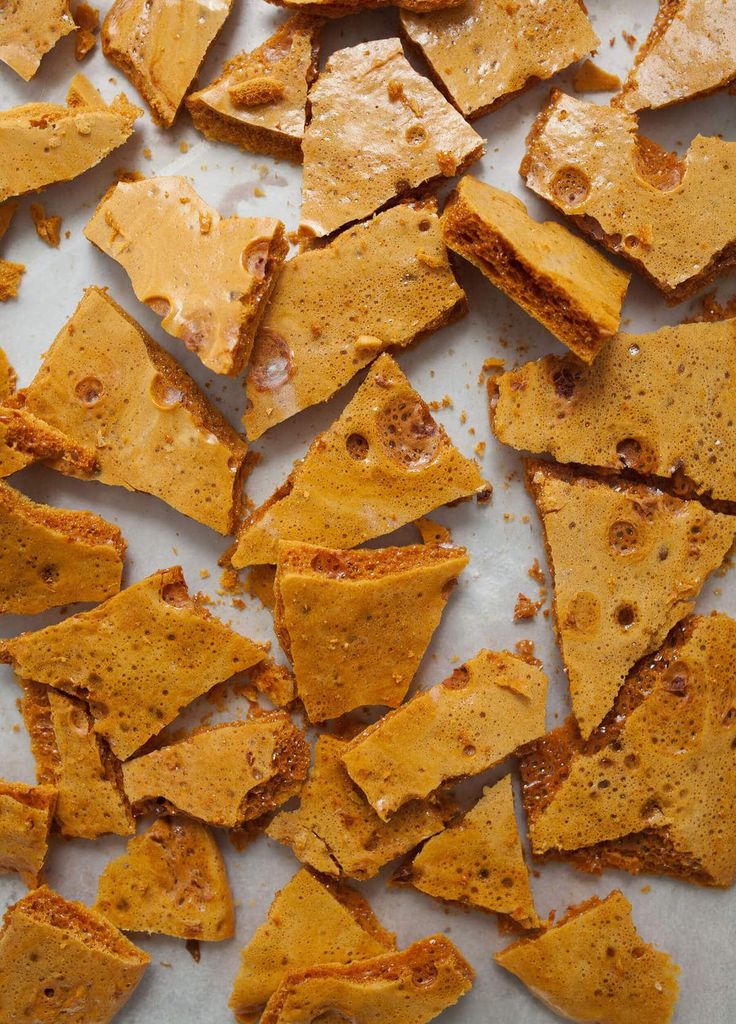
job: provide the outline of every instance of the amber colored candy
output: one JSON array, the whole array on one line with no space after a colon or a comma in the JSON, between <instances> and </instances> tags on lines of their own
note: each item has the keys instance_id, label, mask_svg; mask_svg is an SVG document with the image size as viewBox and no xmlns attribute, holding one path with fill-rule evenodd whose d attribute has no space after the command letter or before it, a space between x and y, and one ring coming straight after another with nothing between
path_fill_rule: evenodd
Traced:
<instances>
[{"instance_id":1,"label":"amber colored candy","mask_svg":"<svg viewBox=\"0 0 736 1024\"><path fill-rule=\"evenodd\" d=\"M0 875L16 871L30 888L38 885L48 848L48 840L57 799L57 789L46 785L31 786L17 782L10 782L0 779Z\"/></svg>"},{"instance_id":2,"label":"amber colored candy","mask_svg":"<svg viewBox=\"0 0 736 1024\"><path fill-rule=\"evenodd\" d=\"M29 81L35 74L44 55L52 49L59 40L76 29L67 0L13 0L4 8L0 28L0 61L12 68L24 81Z\"/></svg>"},{"instance_id":3,"label":"amber colored candy","mask_svg":"<svg viewBox=\"0 0 736 1024\"><path fill-rule=\"evenodd\" d=\"M344 16L391 5L395 0L268 0L270 2L294 11L307 12L314 15L320 15L330 18L336 18ZM396 6L403 9L414 11L432 11L454 6L464 0L396 0Z\"/></svg>"}]
</instances>

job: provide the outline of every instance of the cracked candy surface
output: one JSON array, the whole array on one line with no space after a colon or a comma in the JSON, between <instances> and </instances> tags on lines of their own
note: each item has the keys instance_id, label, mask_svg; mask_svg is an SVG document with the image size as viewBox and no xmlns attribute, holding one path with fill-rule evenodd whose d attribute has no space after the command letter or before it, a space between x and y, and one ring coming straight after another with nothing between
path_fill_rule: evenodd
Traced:
<instances>
[{"instance_id":1,"label":"cracked candy surface","mask_svg":"<svg viewBox=\"0 0 736 1024\"><path fill-rule=\"evenodd\" d=\"M129 277L137 297L162 317L162 327L192 350L210 370L225 374L238 374L247 362L257 324L287 249L281 222L273 218L223 217L199 197L185 177L169 176L119 183L105 195L84 230L87 238L122 265Z\"/></svg>"},{"instance_id":2,"label":"cracked candy surface","mask_svg":"<svg viewBox=\"0 0 736 1024\"><path fill-rule=\"evenodd\" d=\"M529 217L524 202L467 174L449 198L442 217L443 238L448 246L475 265L487 278L536 319L586 363L592 362L605 341L617 332L620 320L620 313L630 276L613 265L594 248L559 224L549 221L541 223Z\"/></svg>"},{"instance_id":3,"label":"cracked candy surface","mask_svg":"<svg viewBox=\"0 0 736 1024\"><path fill-rule=\"evenodd\" d=\"M398 870L395 881L412 886L436 898L459 903L508 916L524 927L538 927L539 921L534 906L527 869L520 840L515 812L511 776L507 775L493 786L485 788L481 797L461 819L428 840L410 862Z\"/></svg>"},{"instance_id":4,"label":"cracked candy surface","mask_svg":"<svg viewBox=\"0 0 736 1024\"><path fill-rule=\"evenodd\" d=\"M240 964L229 1005L237 1020L243 1024L250 1024L257 1020L268 1000L288 974L320 964L342 964L368 959L395 948L395 936L381 928L369 905L360 894L347 886L319 877L302 868L276 895L265 919L242 951Z\"/></svg>"},{"instance_id":5,"label":"cracked candy surface","mask_svg":"<svg viewBox=\"0 0 736 1024\"><path fill-rule=\"evenodd\" d=\"M0 874L17 872L29 887L38 886L48 847L48 839L58 793L53 787L44 785L32 786L17 782L10 782L0 779Z\"/></svg>"},{"instance_id":6,"label":"cracked candy surface","mask_svg":"<svg viewBox=\"0 0 736 1024\"><path fill-rule=\"evenodd\" d=\"M407 804L388 822L382 821L349 778L341 762L348 743L332 736L321 735L317 741L314 767L302 791L299 809L292 811L282 811L268 827L266 835L290 847L299 860L316 870L331 876L343 875L362 880L374 877L385 864L411 849L424 839L442 829L447 809L430 801L417 801Z\"/></svg>"},{"instance_id":7,"label":"cracked candy surface","mask_svg":"<svg viewBox=\"0 0 736 1024\"><path fill-rule=\"evenodd\" d=\"M382 818L388 821L407 801L427 797L445 782L478 774L502 761L521 745L544 733L547 679L540 668L506 652L482 651L436 687L422 691L351 740L343 752L342 760L350 776Z\"/></svg>"},{"instance_id":8,"label":"cracked candy surface","mask_svg":"<svg viewBox=\"0 0 736 1024\"><path fill-rule=\"evenodd\" d=\"M125 853L108 864L100 877L95 909L121 930L171 935L179 938L218 941L232 937L234 930L234 908L225 866L215 837L206 825L192 819L159 818L142 834L130 840Z\"/></svg>"},{"instance_id":9,"label":"cracked candy surface","mask_svg":"<svg viewBox=\"0 0 736 1024\"><path fill-rule=\"evenodd\" d=\"M26 81L30 80L37 71L43 56L54 47L57 41L76 29L69 7L68 0L11 0L3 10L3 16L0 22L0 60L9 66Z\"/></svg>"},{"instance_id":10,"label":"cracked candy surface","mask_svg":"<svg viewBox=\"0 0 736 1024\"><path fill-rule=\"evenodd\" d=\"M475 462L464 457L456 448L392 358L384 353L374 362L363 384L332 426L317 437L285 483L242 524L232 562L235 569L258 563L277 563L279 540L348 548L398 528L445 503L488 490Z\"/></svg>"},{"instance_id":11,"label":"cracked candy surface","mask_svg":"<svg viewBox=\"0 0 736 1024\"><path fill-rule=\"evenodd\" d=\"M732 810L736 796L736 692L734 666L736 655L736 621L717 613L704 617L691 617L676 628L659 651L632 670L610 714L586 742L569 723L529 746L521 761L524 798L533 852L572 860L579 867L598 872L605 866L670 875L704 885L729 886L736 876L736 838Z\"/></svg>"},{"instance_id":12,"label":"cracked candy surface","mask_svg":"<svg viewBox=\"0 0 736 1024\"><path fill-rule=\"evenodd\" d=\"M78 74L72 79L67 96L67 106L38 102L0 111L0 149L4 156L0 168L0 201L40 189L56 182L71 180L97 164L113 150L122 145L133 132L133 124L142 112L121 94L109 106L83 75Z\"/></svg>"},{"instance_id":13,"label":"cracked candy surface","mask_svg":"<svg viewBox=\"0 0 736 1024\"><path fill-rule=\"evenodd\" d=\"M44 422L24 408L11 407L0 404L0 478L5 478L39 460L53 460L55 468L62 472L84 477L95 474L98 466L96 454L93 448L78 445L60 431Z\"/></svg>"},{"instance_id":14,"label":"cracked candy surface","mask_svg":"<svg viewBox=\"0 0 736 1024\"><path fill-rule=\"evenodd\" d=\"M104 740L94 732L94 723L86 704L76 698L34 682L23 682L24 695L20 707L29 736L39 783L52 786L59 791L54 816L54 827L62 836L90 839L106 834L129 835L135 831L135 824L123 790L120 763Z\"/></svg>"},{"instance_id":15,"label":"cracked candy surface","mask_svg":"<svg viewBox=\"0 0 736 1024\"><path fill-rule=\"evenodd\" d=\"M438 934L418 941L400 952L392 952L352 965L319 965L287 976L269 1002L261 1019L262 1024L299 1024L307 1020L316 1021L327 1012L326 1020L359 1021L363 1024L426 1024L455 1003L472 987L474 972L457 948L443 935Z\"/></svg>"},{"instance_id":16,"label":"cracked candy surface","mask_svg":"<svg viewBox=\"0 0 736 1024\"><path fill-rule=\"evenodd\" d=\"M630 111L648 108L659 108L710 93L727 85L736 79L736 2L732 0L660 0L660 8L649 35L638 51L632 68L615 103Z\"/></svg>"},{"instance_id":17,"label":"cracked candy surface","mask_svg":"<svg viewBox=\"0 0 736 1024\"><path fill-rule=\"evenodd\" d=\"M454 321L467 310L465 296L452 271L436 214L436 203L428 201L414 204L401 204L339 234L329 245L299 254L284 264L256 336L246 384L248 401L243 421L252 440L280 422L315 403L325 401L382 351L410 344L414 339Z\"/></svg>"},{"instance_id":18,"label":"cracked candy surface","mask_svg":"<svg viewBox=\"0 0 736 1024\"><path fill-rule=\"evenodd\" d=\"M467 0L459 6L427 14L408 12L401 12L402 28L408 38L421 52L447 95L467 118L478 117L504 102L537 80L546 79L594 50L600 44L580 0L526 0L512 4L497 0Z\"/></svg>"},{"instance_id":19,"label":"cracked candy surface","mask_svg":"<svg viewBox=\"0 0 736 1024\"><path fill-rule=\"evenodd\" d=\"M104 600L119 592L126 544L118 528L91 512L59 509L37 503L0 481L0 532L4 542L0 554L0 613L33 614L66 603Z\"/></svg>"},{"instance_id":20,"label":"cracked candy surface","mask_svg":"<svg viewBox=\"0 0 736 1024\"><path fill-rule=\"evenodd\" d=\"M527 482L542 522L550 569L553 577L555 621L562 655L569 679L573 711L586 738L609 710L629 670L638 659L657 648L678 621L690 612L707 576L721 564L736 536L736 517L713 513L696 501L682 501L645 485L599 482L546 463L530 461L527 465Z\"/></svg>"},{"instance_id":21,"label":"cracked candy surface","mask_svg":"<svg viewBox=\"0 0 736 1024\"><path fill-rule=\"evenodd\" d=\"M667 954L644 942L634 926L631 905L619 890L615 890L602 900L595 897L569 911L557 926L548 928L538 937L521 939L493 956L496 962L519 978L533 994L557 1014L573 1021L612 1024L669 1024L679 993L677 978L680 969Z\"/></svg>"},{"instance_id":22,"label":"cracked candy surface","mask_svg":"<svg viewBox=\"0 0 736 1024\"><path fill-rule=\"evenodd\" d=\"M104 21L101 34L103 52L107 58L124 72L149 105L155 122L166 129L172 125L186 93L197 73L210 45L221 28L230 10L232 0L115 0Z\"/></svg>"},{"instance_id":23,"label":"cracked candy surface","mask_svg":"<svg viewBox=\"0 0 736 1024\"><path fill-rule=\"evenodd\" d=\"M224 534L232 529L239 513L242 476L247 447L242 439L200 391L192 378L103 291L92 287L86 291L74 314L56 337L31 385L22 392L26 410L61 430L73 440L94 450L99 466L98 481L152 494L182 513Z\"/></svg>"},{"instance_id":24,"label":"cracked candy surface","mask_svg":"<svg viewBox=\"0 0 736 1024\"><path fill-rule=\"evenodd\" d=\"M680 301L734 263L736 256L736 209L731 201L733 164L736 159L736 144L716 137L696 136L682 160L639 134L637 116L614 107L585 102L555 90L527 136L527 150L520 169L527 186L573 220L579 228L613 252L630 261L672 301Z\"/></svg>"},{"instance_id":25,"label":"cracked candy surface","mask_svg":"<svg viewBox=\"0 0 736 1024\"><path fill-rule=\"evenodd\" d=\"M0 1020L17 1022L50 1022L64 1020L65 1024L107 1024L127 1001L140 981L150 960L149 956L130 942L101 915L79 903L66 900L50 889L44 887L29 894L6 911L0 936Z\"/></svg>"},{"instance_id":26,"label":"cracked candy surface","mask_svg":"<svg viewBox=\"0 0 736 1024\"><path fill-rule=\"evenodd\" d=\"M484 142L428 80L416 73L405 59L399 39L383 39L334 52L309 94L312 116L303 140L304 172L300 231L322 237L349 223L369 216L390 200L435 179L457 175L483 154Z\"/></svg>"},{"instance_id":27,"label":"cracked candy surface","mask_svg":"<svg viewBox=\"0 0 736 1024\"><path fill-rule=\"evenodd\" d=\"M89 701L96 732L106 739L115 755L124 760L171 722L184 707L219 683L263 659L265 648L230 630L189 594L180 566L156 572L93 609L36 632L28 632L4 642L0 655L12 664L19 678L49 685Z\"/></svg>"},{"instance_id":28,"label":"cracked candy surface","mask_svg":"<svg viewBox=\"0 0 736 1024\"><path fill-rule=\"evenodd\" d=\"M253 51L241 53L227 61L219 77L205 87L187 97L186 103L195 125L207 138L229 142L253 152L263 153L296 161L301 161L301 142L304 132L308 89L316 77L321 20L307 15L296 15L280 26L274 34Z\"/></svg>"},{"instance_id":29,"label":"cracked candy surface","mask_svg":"<svg viewBox=\"0 0 736 1024\"><path fill-rule=\"evenodd\" d=\"M275 629L294 667L298 694L311 722L334 718L363 705L387 705L395 708L403 699L441 617L447 600L468 560L466 549L435 545L351 551L327 549L311 545L285 544L280 546L276 582Z\"/></svg>"},{"instance_id":30,"label":"cracked candy surface","mask_svg":"<svg viewBox=\"0 0 736 1024\"><path fill-rule=\"evenodd\" d=\"M283 712L277 712L246 721L239 721L198 729L185 739L143 755L123 765L125 792L138 813L164 807L172 813L178 812L216 826L233 828L260 817L299 792L309 766L310 750L303 735Z\"/></svg>"},{"instance_id":31,"label":"cracked candy surface","mask_svg":"<svg viewBox=\"0 0 736 1024\"><path fill-rule=\"evenodd\" d=\"M736 350L736 319L713 323L683 324L640 335L620 334L608 341L592 366L586 368L573 358L549 356L497 377L493 383L491 418L494 432L501 442L537 453L550 453L558 462L572 462L618 470L627 469L663 477L684 476L697 494L704 493L718 499L736 500L736 464L733 453L736 445L736 391L731 374Z\"/></svg>"}]
</instances>

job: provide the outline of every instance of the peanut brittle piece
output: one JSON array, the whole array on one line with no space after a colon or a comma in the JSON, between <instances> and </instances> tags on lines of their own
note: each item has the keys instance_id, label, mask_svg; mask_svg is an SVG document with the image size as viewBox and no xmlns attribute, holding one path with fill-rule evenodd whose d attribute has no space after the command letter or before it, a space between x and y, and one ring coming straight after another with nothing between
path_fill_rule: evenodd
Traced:
<instances>
[{"instance_id":1,"label":"peanut brittle piece","mask_svg":"<svg viewBox=\"0 0 736 1024\"><path fill-rule=\"evenodd\" d=\"M73 31L75 26L69 7L69 0L11 0L3 10L3 15L0 21L0 61L8 65L25 81L29 81L35 74L44 55L52 49L59 40Z\"/></svg>"},{"instance_id":2,"label":"peanut brittle piece","mask_svg":"<svg viewBox=\"0 0 736 1024\"><path fill-rule=\"evenodd\" d=\"M48 839L57 799L57 790L47 785L31 786L18 782L10 782L0 779L0 874L17 872L29 887L38 886L48 847Z\"/></svg>"}]
</instances>

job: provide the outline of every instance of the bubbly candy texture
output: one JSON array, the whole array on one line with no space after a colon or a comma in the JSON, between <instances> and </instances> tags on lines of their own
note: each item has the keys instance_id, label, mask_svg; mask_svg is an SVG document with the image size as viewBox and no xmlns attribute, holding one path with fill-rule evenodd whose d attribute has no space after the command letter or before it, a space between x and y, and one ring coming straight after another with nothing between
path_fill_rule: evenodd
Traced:
<instances>
[{"instance_id":1,"label":"bubbly candy texture","mask_svg":"<svg viewBox=\"0 0 736 1024\"><path fill-rule=\"evenodd\" d=\"M376 722L350 741L343 753L342 760L350 776L382 819L388 821L408 801L426 798L445 782L478 774L501 762L518 748L544 733L547 678L539 667L509 653L483 650L436 687L419 692L409 701Z\"/></svg>"},{"instance_id":2,"label":"bubbly candy texture","mask_svg":"<svg viewBox=\"0 0 736 1024\"><path fill-rule=\"evenodd\" d=\"M374 213L387 202L435 179L457 175L484 152L483 140L427 79L417 74L406 60L399 39L383 39L340 50L332 54L309 95L312 115L303 139L304 169L300 231L320 237Z\"/></svg>"},{"instance_id":3,"label":"bubbly candy texture","mask_svg":"<svg viewBox=\"0 0 736 1024\"><path fill-rule=\"evenodd\" d=\"M329 17L340 17L362 11L393 5L394 0L269 0L269 2L294 10ZM396 0L396 6L402 9L416 11L432 11L457 5L463 0Z\"/></svg>"},{"instance_id":4,"label":"bubbly candy texture","mask_svg":"<svg viewBox=\"0 0 736 1024\"><path fill-rule=\"evenodd\" d=\"M680 501L652 487L613 480L596 481L544 462L527 462L527 482L541 519L554 586L555 622L563 660L568 674L573 710L584 738L588 736L610 709L630 668L643 656L657 648L674 625L691 611L707 576L721 564L736 537L736 517L709 512L699 501Z\"/></svg>"},{"instance_id":5,"label":"bubbly candy texture","mask_svg":"<svg viewBox=\"0 0 736 1024\"><path fill-rule=\"evenodd\" d=\"M276 582L275 630L294 667L297 691L311 722L334 718L363 705L400 705L442 615L448 597L469 559L464 548L435 545L348 551L285 543L280 546Z\"/></svg>"},{"instance_id":6,"label":"bubbly candy texture","mask_svg":"<svg viewBox=\"0 0 736 1024\"><path fill-rule=\"evenodd\" d=\"M0 479L5 478L33 463L42 460L52 460L55 468L63 472L85 477L95 474L98 468L97 456L93 448L76 444L62 432L40 420L26 409L0 404ZM15 403L15 395L9 399Z\"/></svg>"},{"instance_id":7,"label":"bubbly candy texture","mask_svg":"<svg viewBox=\"0 0 736 1024\"><path fill-rule=\"evenodd\" d=\"M75 30L75 24L70 11L68 0L12 0L3 11L3 17L0 23L0 60L9 66L26 81L30 80L37 71L43 56L54 47L57 41Z\"/></svg>"},{"instance_id":8,"label":"bubbly candy texture","mask_svg":"<svg viewBox=\"0 0 736 1024\"><path fill-rule=\"evenodd\" d=\"M407 346L414 340L459 318L468 309L464 293L455 279L442 238L434 200L399 205L338 234L328 245L303 252L285 263L257 333L246 382L247 400L244 422L249 437L254 440L271 427L315 403L325 401L384 350Z\"/></svg>"},{"instance_id":9,"label":"bubbly candy texture","mask_svg":"<svg viewBox=\"0 0 736 1024\"><path fill-rule=\"evenodd\" d=\"M602 900L595 897L569 910L555 927L549 927L539 936L521 939L494 955L496 962L519 978L531 992L557 1014L581 1024L641 1024L669 1024L679 993L677 978L680 969L668 955L643 942L632 921L630 904L620 891L615 890Z\"/></svg>"},{"instance_id":10,"label":"bubbly candy texture","mask_svg":"<svg viewBox=\"0 0 736 1024\"><path fill-rule=\"evenodd\" d=\"M4 402L15 392L17 379L15 372L8 359L4 350L0 347L0 403ZM2 220L3 208L0 208L0 239L3 234L2 227ZM15 203L8 203L7 206L10 210L10 218L13 216Z\"/></svg>"},{"instance_id":11,"label":"bubbly candy texture","mask_svg":"<svg viewBox=\"0 0 736 1024\"><path fill-rule=\"evenodd\" d=\"M0 874L17 872L30 888L38 886L48 847L48 839L57 798L57 791L53 787L44 785L32 786L17 782L10 782L0 779Z\"/></svg>"}]
</instances>

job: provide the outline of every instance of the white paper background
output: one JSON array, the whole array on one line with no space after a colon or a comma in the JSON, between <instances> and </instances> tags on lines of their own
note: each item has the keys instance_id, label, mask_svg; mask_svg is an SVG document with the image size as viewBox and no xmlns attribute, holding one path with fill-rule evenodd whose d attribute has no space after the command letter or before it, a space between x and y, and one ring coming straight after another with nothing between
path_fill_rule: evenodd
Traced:
<instances>
[{"instance_id":1,"label":"white paper background","mask_svg":"<svg viewBox=\"0 0 736 1024\"><path fill-rule=\"evenodd\" d=\"M450 393L454 406L437 414L461 449L470 456L478 440L488 443L481 465L496 489L490 507L468 503L437 514L473 557L418 674L417 685L433 685L482 646L511 649L518 639L532 638L550 678L549 726L564 714L565 686L549 618L514 625L511 614L519 590L536 599L537 586L526 573L535 556L545 563L536 514L522 484L518 455L497 445L489 431L485 390L477 383L481 365L489 357L504 358L508 366L562 347L470 267L462 265L459 275L470 299L471 315L398 356L400 364L428 402ZM155 128L147 111L131 140L99 166L72 183L49 188L41 198L50 214L61 214L72 236L52 251L35 236L25 199L0 249L0 256L27 264L18 299L0 306L0 341L27 385L44 351L90 284L108 285L112 295L184 364L236 426L243 411L241 382L213 377L158 325L158 319L137 301L123 271L84 239L82 229L117 168L189 176L202 196L224 214L280 216L291 230L298 224L300 169L207 141L195 132L185 111L168 133ZM600 880L554 864L543 868L533 887L540 915L619 886L633 902L635 920L645 938L670 952L682 968L682 995L674 1018L678 1024L730 1024L736 1015L735 892L708 891L662 879L608 872ZM237 937L222 944L203 944L201 962L196 966L179 940L133 936L153 956L151 966L137 992L118 1018L121 1024L228 1024L232 1019L226 1006L241 949L263 918L274 893L299 868L290 851L262 837L240 854L220 835L237 906ZM129 543L125 583L140 579L153 570L181 562L190 585L217 597L218 559L227 543L213 532L182 517L154 498L69 479L42 468L31 468L11 482L33 498L61 506L88 508L119 524ZM471 994L441 1018L449 1024L541 1024L556 1018L491 961L491 953L505 945L492 916L445 909L423 895L385 887L386 873L363 888L384 924L396 931L401 945L437 930L445 930L477 968L478 978ZM543 83L475 125L488 142L486 157L471 170L480 177L522 195L539 217L552 211L524 189L517 171L528 129L550 86ZM137 93L98 50L79 67L73 60L73 37L68 37L45 58L37 76L28 84L0 65L0 109L37 99L62 103L71 74L82 69L110 100L121 88L137 103ZM254 446L264 459L248 481L249 495L258 503L280 482L317 432L333 421L356 388L358 379L329 403L280 425ZM662 144L683 149L697 132L736 138L736 98L721 95L641 118L644 131ZM48 865L48 880L65 896L93 902L100 870L126 843L116 837L92 843L53 839ZM597 61L608 70L623 74L633 58L621 30L644 38L656 10L656 0L590 0L591 16L603 44ZM236 0L227 25L210 51L199 81L210 82L228 56L261 43L284 15L260 0ZM0 665L0 777L34 782L34 767L16 702L19 692L8 669ZM644 330L685 318L689 307L667 308L654 290L635 277L624 310L630 330ZM398 33L396 12L384 11L340 21L325 30L323 56L345 44ZM253 599L241 614L226 601L213 610L252 638L273 639L270 615ZM706 587L697 608L736 611L731 573ZM60 621L56 610L31 618L2 617L1 636ZM25 891L15 876L0 877L0 910ZM467 800L497 772L461 787ZM554 83L570 91L570 72L558 76ZM203 699L193 717L214 709ZM242 714L245 704L233 701L229 714ZM416 539L408 527L399 535L402 541Z\"/></svg>"}]
</instances>

